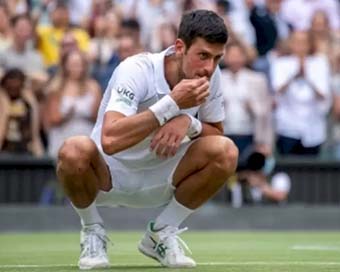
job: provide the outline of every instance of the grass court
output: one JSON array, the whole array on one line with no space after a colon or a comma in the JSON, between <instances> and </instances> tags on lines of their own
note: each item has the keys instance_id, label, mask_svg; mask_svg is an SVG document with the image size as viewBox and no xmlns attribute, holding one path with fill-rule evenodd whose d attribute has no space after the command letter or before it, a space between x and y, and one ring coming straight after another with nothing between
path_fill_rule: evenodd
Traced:
<instances>
[{"instance_id":1,"label":"grass court","mask_svg":"<svg viewBox=\"0 0 340 272\"><path fill-rule=\"evenodd\" d=\"M193 269L175 269L163 268L156 262L140 254L137 250L136 246L143 233L144 232L109 232L109 236L114 245L109 245L109 255L112 267L104 271L121 272L133 272L137 271L154 272L190 271L201 272L271 272L275 271L304 272L340 272L340 232L236 232L232 231L224 232L199 232L189 231L181 235L192 251L198 266ZM63 272L78 271L77 263L79 252L79 233L1 233L0 238L0 272L19 272Z\"/></svg>"}]
</instances>

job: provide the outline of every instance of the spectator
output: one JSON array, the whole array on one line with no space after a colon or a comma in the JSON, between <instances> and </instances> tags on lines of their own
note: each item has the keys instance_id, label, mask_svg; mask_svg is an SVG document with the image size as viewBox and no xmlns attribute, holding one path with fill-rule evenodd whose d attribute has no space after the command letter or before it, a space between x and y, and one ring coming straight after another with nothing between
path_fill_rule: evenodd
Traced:
<instances>
[{"instance_id":1,"label":"spectator","mask_svg":"<svg viewBox=\"0 0 340 272\"><path fill-rule=\"evenodd\" d=\"M176 18L178 7L175 1L153 0L138 0L140 1L133 0L126 10L126 17L128 18L137 20L140 25L140 31L141 35L140 37L141 43L144 48L148 49L149 43L152 37L152 33L162 20L170 21L171 23L172 18Z\"/></svg>"},{"instance_id":2,"label":"spectator","mask_svg":"<svg viewBox=\"0 0 340 272\"><path fill-rule=\"evenodd\" d=\"M312 18L311 28L310 30L311 38L313 49L315 53L327 56L333 71L335 68L336 54L340 53L340 29L337 31L332 31L329 24L329 20L326 13L320 10L315 12Z\"/></svg>"},{"instance_id":3,"label":"spectator","mask_svg":"<svg viewBox=\"0 0 340 272\"><path fill-rule=\"evenodd\" d=\"M331 99L330 84L330 69L326 58L321 56L313 56L311 50L310 38L307 32L301 32L297 31L292 33L290 40L290 46L291 54L288 56L277 58L272 65L271 75L273 87L276 94L276 120L277 146L278 152L283 155L293 154L296 155L319 155L321 145L326 139L326 119L330 106Z\"/></svg>"},{"instance_id":4,"label":"spectator","mask_svg":"<svg viewBox=\"0 0 340 272\"><path fill-rule=\"evenodd\" d=\"M237 173L234 178L234 182L229 182L229 187L231 195L231 205L237 208L245 204L276 203L281 204L287 200L291 185L290 177L286 173L282 172L272 173L274 167L273 160L266 158L262 153L256 152L250 152L245 160L240 162L238 168Z\"/></svg>"},{"instance_id":5,"label":"spectator","mask_svg":"<svg viewBox=\"0 0 340 272\"><path fill-rule=\"evenodd\" d=\"M116 56L119 60L119 62L120 62L133 55L141 52L139 47L134 42L134 41L133 37L129 36L124 36L120 38L117 50L117 52Z\"/></svg>"},{"instance_id":6,"label":"spectator","mask_svg":"<svg viewBox=\"0 0 340 272\"><path fill-rule=\"evenodd\" d=\"M51 157L56 158L58 150L65 139L72 136L79 135L90 135L99 105L101 97L101 90L97 83L92 79L88 77L88 73L86 58L79 50L73 50L64 55L60 65L61 72L57 74L57 78L52 81L44 110L44 123L47 130L48 138L48 152Z\"/></svg>"},{"instance_id":7,"label":"spectator","mask_svg":"<svg viewBox=\"0 0 340 272\"><path fill-rule=\"evenodd\" d=\"M265 0L265 6L258 6L253 3L250 9L250 21L255 30L256 36L256 47L258 54L258 58L253 65L254 69L265 73L269 78L269 61L268 57L271 52L276 49L279 43L287 39L289 35L289 28L287 24L282 20L279 13L281 6L282 0Z\"/></svg>"},{"instance_id":8,"label":"spectator","mask_svg":"<svg viewBox=\"0 0 340 272\"><path fill-rule=\"evenodd\" d=\"M335 58L334 64L335 64L333 73L332 78L332 88L334 100L333 104L332 113L332 138L331 138L333 146L333 151L336 159L340 161L340 53L339 51Z\"/></svg>"},{"instance_id":9,"label":"spectator","mask_svg":"<svg viewBox=\"0 0 340 272\"><path fill-rule=\"evenodd\" d=\"M133 19L124 19L126 20L122 20L120 28L120 36L131 36L134 40L135 46L139 48L139 51L143 51L143 47L141 43L140 36L141 38L140 27L139 23L137 20Z\"/></svg>"},{"instance_id":10,"label":"spectator","mask_svg":"<svg viewBox=\"0 0 340 272\"><path fill-rule=\"evenodd\" d=\"M15 0L17 1L9 0L4 0L8 10L10 18L21 14L26 14L29 12L30 8L30 1L26 0Z\"/></svg>"},{"instance_id":11,"label":"spectator","mask_svg":"<svg viewBox=\"0 0 340 272\"><path fill-rule=\"evenodd\" d=\"M70 20L71 24L85 29L88 24L90 16L92 5L92 1L86 0L88 1L80 0L68 0L68 6L70 13Z\"/></svg>"},{"instance_id":12,"label":"spectator","mask_svg":"<svg viewBox=\"0 0 340 272\"><path fill-rule=\"evenodd\" d=\"M15 16L11 20L11 24L13 31L13 42L11 46L2 52L0 54L0 64L1 68L5 69L14 68L22 69L23 71L28 77L31 90L35 92L38 95L49 78L44 68L42 58L38 52L32 46L33 35L32 30L32 23L30 17L24 14Z\"/></svg>"},{"instance_id":13,"label":"spectator","mask_svg":"<svg viewBox=\"0 0 340 272\"><path fill-rule=\"evenodd\" d=\"M233 32L240 38L238 39L242 39L242 42L252 46L256 45L255 44L255 33L253 28L249 20L249 9L247 8L250 4L249 0L231 0L229 1L230 5L228 14L228 18L229 24L233 30Z\"/></svg>"},{"instance_id":14,"label":"spectator","mask_svg":"<svg viewBox=\"0 0 340 272\"><path fill-rule=\"evenodd\" d=\"M97 16L94 22L94 36L91 40L90 45L89 57L91 61L92 65L92 73L93 77L97 80L100 85L102 90L106 90L105 89L114 69L115 69L120 60L114 57L114 53L118 46L119 41L117 36L118 32L117 26L119 25L118 17L111 12L105 16ZM110 30L111 19L107 18L112 16L115 16L116 22L116 32L114 36Z\"/></svg>"},{"instance_id":15,"label":"spectator","mask_svg":"<svg viewBox=\"0 0 340 272\"><path fill-rule=\"evenodd\" d=\"M122 17L122 12L119 5L115 2L108 0L93 0L92 3L91 13L89 19L88 26L87 28L89 31L90 36L94 36L94 24L96 20L97 17L102 17L104 16L108 22L107 26L109 29L108 33L112 34L113 31L113 36L116 36L118 28L119 28L119 22L121 21Z\"/></svg>"},{"instance_id":16,"label":"spectator","mask_svg":"<svg viewBox=\"0 0 340 272\"><path fill-rule=\"evenodd\" d=\"M50 12L51 19L52 25L46 25L48 26L41 25L37 27L38 43L38 48L41 53L43 57L46 68L49 68L59 64L60 56L60 43L63 37L66 32L72 32L77 42L79 48L84 52L88 52L89 48L89 37L86 31L80 28L70 26L69 11L67 5L62 1L57 1L56 5Z\"/></svg>"},{"instance_id":17,"label":"spectator","mask_svg":"<svg viewBox=\"0 0 340 272\"><path fill-rule=\"evenodd\" d=\"M2 52L10 46L12 42L12 33L10 25L9 20L7 9L5 5L1 3L0 8L0 52Z\"/></svg>"},{"instance_id":18,"label":"spectator","mask_svg":"<svg viewBox=\"0 0 340 272\"><path fill-rule=\"evenodd\" d=\"M7 70L1 80L0 101L0 107L1 111L0 118L0 151L9 153L28 154L39 156L43 155L43 149L39 135L39 116L37 103L34 96L29 90L25 90L25 75L21 70L15 68Z\"/></svg>"},{"instance_id":19,"label":"spectator","mask_svg":"<svg viewBox=\"0 0 340 272\"><path fill-rule=\"evenodd\" d=\"M267 81L264 75L260 73L252 71L246 67L247 61L246 51L240 44L234 43L229 43L226 48L224 58L227 68L222 71L222 81L225 109L224 134L232 139L239 149L240 155L250 146L254 146L262 150L266 150L266 153L271 154L273 138L273 131L271 113L271 100L267 86Z\"/></svg>"},{"instance_id":20,"label":"spectator","mask_svg":"<svg viewBox=\"0 0 340 272\"><path fill-rule=\"evenodd\" d=\"M339 30L340 26L339 1L335 0L287 0L283 2L282 11L281 11L283 19L288 22L292 26L294 30L307 31L310 29L313 15L317 10L321 10L325 12L330 22L330 26L332 30Z\"/></svg>"},{"instance_id":21,"label":"spectator","mask_svg":"<svg viewBox=\"0 0 340 272\"><path fill-rule=\"evenodd\" d=\"M177 30L176 26L172 24L167 22L163 22L156 28L151 41L150 43L150 47L152 52L156 52L164 50L170 46L174 44L177 37Z\"/></svg>"}]
</instances>

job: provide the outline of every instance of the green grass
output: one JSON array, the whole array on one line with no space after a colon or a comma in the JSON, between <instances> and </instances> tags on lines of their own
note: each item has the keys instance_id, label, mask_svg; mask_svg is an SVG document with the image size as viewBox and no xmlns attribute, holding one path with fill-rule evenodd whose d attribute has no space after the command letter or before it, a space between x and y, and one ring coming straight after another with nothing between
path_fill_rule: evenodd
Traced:
<instances>
[{"instance_id":1,"label":"green grass","mask_svg":"<svg viewBox=\"0 0 340 272\"><path fill-rule=\"evenodd\" d=\"M229 272L270 272L274 271L311 272L331 272L340 271L340 232L189 232L181 235L192 250L194 259L198 262L198 267L190 271ZM60 272L79 271L76 265L79 252L79 233L54 233L16 234L0 234L0 271L8 271L12 272L19 271L35 272L56 271ZM143 256L137 251L136 245L143 232L113 232L108 234L115 245L108 248L112 267L106 271L125 271L129 272L142 271L160 272L165 271L184 271L179 269L168 269L160 267L156 262Z\"/></svg>"}]
</instances>

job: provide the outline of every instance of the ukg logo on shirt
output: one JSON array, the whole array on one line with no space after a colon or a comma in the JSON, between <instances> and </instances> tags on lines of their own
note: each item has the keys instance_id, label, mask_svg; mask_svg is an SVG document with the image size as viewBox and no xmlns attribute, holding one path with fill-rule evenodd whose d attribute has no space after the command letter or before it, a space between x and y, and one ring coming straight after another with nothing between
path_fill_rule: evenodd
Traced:
<instances>
[{"instance_id":1,"label":"ukg logo on shirt","mask_svg":"<svg viewBox=\"0 0 340 272\"><path fill-rule=\"evenodd\" d=\"M117 89L117 93L121 95L126 97L132 101L134 99L135 95L133 92L122 87L118 87Z\"/></svg>"}]
</instances>

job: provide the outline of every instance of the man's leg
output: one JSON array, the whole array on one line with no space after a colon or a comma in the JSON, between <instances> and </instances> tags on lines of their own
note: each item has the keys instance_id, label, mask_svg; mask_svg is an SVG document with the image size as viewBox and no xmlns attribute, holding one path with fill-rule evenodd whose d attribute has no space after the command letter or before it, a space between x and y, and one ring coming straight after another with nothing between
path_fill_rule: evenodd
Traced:
<instances>
[{"instance_id":1,"label":"man's leg","mask_svg":"<svg viewBox=\"0 0 340 272\"><path fill-rule=\"evenodd\" d=\"M178 202L190 209L195 209L199 207L212 197L225 183L228 178L235 172L238 158L238 149L230 139L222 136L207 136L199 139L194 143L190 147L180 162L174 174L173 180L176 188L175 196Z\"/></svg>"},{"instance_id":2,"label":"man's leg","mask_svg":"<svg viewBox=\"0 0 340 272\"><path fill-rule=\"evenodd\" d=\"M67 139L59 151L59 156L57 166L57 175L61 183L65 193L69 198L80 217L82 222L81 243L82 250L78 266L82 269L87 269L103 267L107 267L109 264L106 254L106 235L103 226L103 222L97 210L95 203L95 199L99 190L109 191L112 187L110 180L110 175L104 160L100 154L95 144L90 138L83 136L78 136Z\"/></svg>"},{"instance_id":3,"label":"man's leg","mask_svg":"<svg viewBox=\"0 0 340 272\"><path fill-rule=\"evenodd\" d=\"M230 139L220 136L207 136L196 140L190 147L176 168L173 178L173 183L176 188L175 195L168 205L157 218L154 223L149 224L148 231L142 240L139 245L139 249L142 253L159 261L165 266L172 267L192 267L197 264L190 258L184 255L184 251L178 242L180 238L176 236L182 232L177 228L192 212L203 204L213 196L223 185L236 169L238 156L238 149Z\"/></svg>"},{"instance_id":4,"label":"man's leg","mask_svg":"<svg viewBox=\"0 0 340 272\"><path fill-rule=\"evenodd\" d=\"M190 147L180 162L173 176L173 183L176 189L174 198L156 220L155 227L158 228L170 224L177 227L197 208L203 204L213 196L223 185L226 181L234 172L237 165L238 153L238 149L230 139L222 136L210 136L203 137L195 141Z\"/></svg>"}]
</instances>

